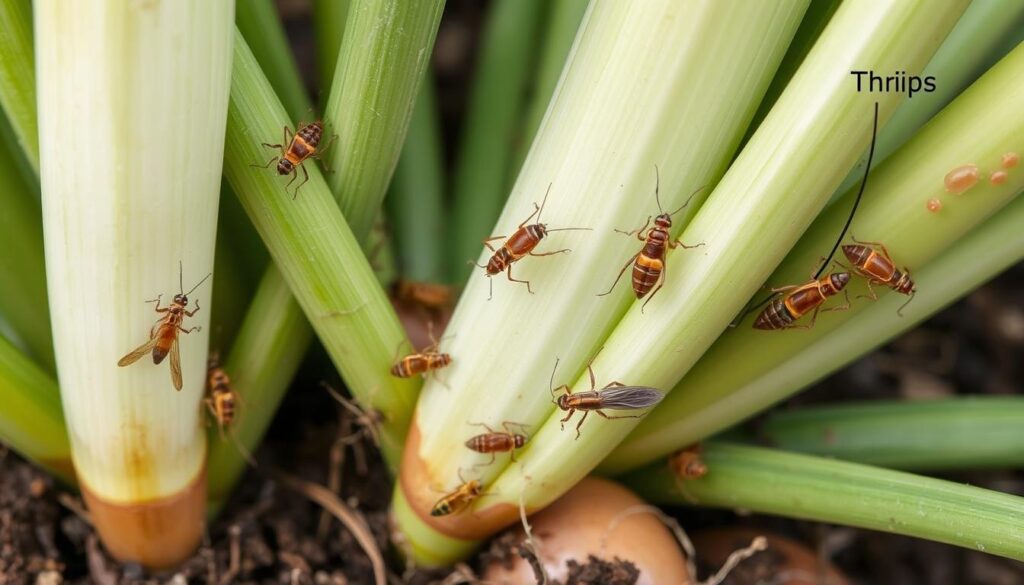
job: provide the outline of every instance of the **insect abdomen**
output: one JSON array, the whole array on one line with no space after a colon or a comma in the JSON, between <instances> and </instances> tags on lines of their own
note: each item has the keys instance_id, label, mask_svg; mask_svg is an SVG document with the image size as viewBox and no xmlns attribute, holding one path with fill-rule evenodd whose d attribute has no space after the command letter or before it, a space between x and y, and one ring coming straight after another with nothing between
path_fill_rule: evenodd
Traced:
<instances>
[{"instance_id":1,"label":"insect abdomen","mask_svg":"<svg viewBox=\"0 0 1024 585\"><path fill-rule=\"evenodd\" d=\"M303 127L296 133L296 137L300 138L308 145L311 150L315 151L316 147L318 146L322 136L322 124L318 122L314 122Z\"/></svg>"},{"instance_id":2,"label":"insect abdomen","mask_svg":"<svg viewBox=\"0 0 1024 585\"><path fill-rule=\"evenodd\" d=\"M645 247L645 251L638 256L634 263L632 274L632 284L635 295L638 299L643 297L650 292L658 281L664 269L664 262L659 258L646 255L647 247Z\"/></svg>"},{"instance_id":3,"label":"insect abdomen","mask_svg":"<svg viewBox=\"0 0 1024 585\"><path fill-rule=\"evenodd\" d=\"M472 450L481 453L490 453L511 451L516 448L514 437L510 434L498 433L489 433L475 436L466 441L465 445Z\"/></svg>"},{"instance_id":4,"label":"insect abdomen","mask_svg":"<svg viewBox=\"0 0 1024 585\"><path fill-rule=\"evenodd\" d=\"M784 329L790 325L795 321L795 316L791 314L784 299L781 298L772 300L766 308L760 313L753 326L757 329L768 330Z\"/></svg>"}]
</instances>

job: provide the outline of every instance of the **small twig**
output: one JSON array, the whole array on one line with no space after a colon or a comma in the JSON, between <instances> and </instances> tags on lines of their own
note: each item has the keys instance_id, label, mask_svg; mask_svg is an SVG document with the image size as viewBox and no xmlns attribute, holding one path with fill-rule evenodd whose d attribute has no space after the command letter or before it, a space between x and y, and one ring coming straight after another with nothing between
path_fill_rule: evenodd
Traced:
<instances>
[{"instance_id":1,"label":"small twig","mask_svg":"<svg viewBox=\"0 0 1024 585\"><path fill-rule=\"evenodd\" d=\"M756 554L767 549L767 539L763 536L756 536L749 546L732 552L718 571L713 576L702 582L702 585L719 585L739 563Z\"/></svg>"},{"instance_id":2,"label":"small twig","mask_svg":"<svg viewBox=\"0 0 1024 585\"><path fill-rule=\"evenodd\" d=\"M86 543L87 560L90 576L94 582L100 585L117 585L118 581L118 577L116 572L108 566L105 558L99 546L98 540L95 534L89 534Z\"/></svg>"},{"instance_id":3,"label":"small twig","mask_svg":"<svg viewBox=\"0 0 1024 585\"><path fill-rule=\"evenodd\" d=\"M520 492L519 503L519 514L526 538L518 547L517 552L531 567L533 571L535 579L538 585L547 585L550 579L544 567L539 558L538 549L536 542L533 537L531 528L528 522L525 507L524 495Z\"/></svg>"},{"instance_id":4,"label":"small twig","mask_svg":"<svg viewBox=\"0 0 1024 585\"><path fill-rule=\"evenodd\" d=\"M331 447L329 454L329 464L327 480L327 487L332 493L340 494L345 458L345 448L347 444L344 440L351 431L351 422L344 412L339 410L338 435ZM317 540L323 543L330 527L330 513L325 509L321 511L317 529Z\"/></svg>"},{"instance_id":5,"label":"small twig","mask_svg":"<svg viewBox=\"0 0 1024 585\"><path fill-rule=\"evenodd\" d=\"M82 503L76 498L65 492L58 493L58 502L77 516L84 522L91 527L93 526L91 516Z\"/></svg>"},{"instance_id":6,"label":"small twig","mask_svg":"<svg viewBox=\"0 0 1024 585\"><path fill-rule=\"evenodd\" d=\"M232 524L228 530L230 543L229 546L229 565L227 570L221 577L219 581L219 585L227 585L237 576L240 571L240 541L241 527L237 524Z\"/></svg>"},{"instance_id":7,"label":"small twig","mask_svg":"<svg viewBox=\"0 0 1024 585\"><path fill-rule=\"evenodd\" d=\"M279 471L275 476L285 485L291 489L298 492L329 511L351 532L369 558L373 568L376 585L386 585L386 569L382 555L365 520L359 512L348 507L339 497L323 486L297 478Z\"/></svg>"}]
</instances>

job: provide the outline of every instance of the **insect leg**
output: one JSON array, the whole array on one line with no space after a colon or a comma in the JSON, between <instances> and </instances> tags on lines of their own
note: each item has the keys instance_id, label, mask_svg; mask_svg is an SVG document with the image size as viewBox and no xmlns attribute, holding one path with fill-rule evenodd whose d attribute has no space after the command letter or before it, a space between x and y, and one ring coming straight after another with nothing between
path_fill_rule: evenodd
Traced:
<instances>
[{"instance_id":1,"label":"insect leg","mask_svg":"<svg viewBox=\"0 0 1024 585\"><path fill-rule=\"evenodd\" d=\"M646 299L642 305L641 310L642 315L646 307L646 306L662 288L666 279L667 267L667 262L663 262L661 274L659 276L658 285Z\"/></svg>"},{"instance_id":2,"label":"insect leg","mask_svg":"<svg viewBox=\"0 0 1024 585\"><path fill-rule=\"evenodd\" d=\"M297 196L298 191L304 184L308 182L309 178L308 172L304 165L300 165L300 167L304 176L304 180L298 185L293 193L293 201ZM298 175L296 171L296 178Z\"/></svg>"},{"instance_id":3,"label":"insect leg","mask_svg":"<svg viewBox=\"0 0 1024 585\"><path fill-rule=\"evenodd\" d=\"M629 231L620 230L616 228L613 228L615 232L623 234L629 237L636 235L641 241L645 241L644 232L648 226L652 218L649 215L643 226L637 230Z\"/></svg>"},{"instance_id":4,"label":"insect leg","mask_svg":"<svg viewBox=\"0 0 1024 585\"><path fill-rule=\"evenodd\" d=\"M491 236L481 241L492 253L498 251L489 243L492 241L505 238L505 236Z\"/></svg>"},{"instance_id":5,"label":"insect leg","mask_svg":"<svg viewBox=\"0 0 1024 585\"><path fill-rule=\"evenodd\" d=\"M165 307L163 308L160 307L160 303L162 298L162 294L155 299L144 301L147 303L156 303L155 312L162 313L167 312L168 308Z\"/></svg>"},{"instance_id":6,"label":"insect leg","mask_svg":"<svg viewBox=\"0 0 1024 585\"><path fill-rule=\"evenodd\" d=\"M640 255L639 251L638 253L633 255L625 264L620 271L617 277L607 292L601 293L595 296L605 296L611 293L621 278L625 271L636 259Z\"/></svg>"},{"instance_id":7,"label":"insect leg","mask_svg":"<svg viewBox=\"0 0 1024 585\"><path fill-rule=\"evenodd\" d=\"M265 169L270 167L274 163L279 160L280 157L276 156L270 159L266 165L251 164L248 166L256 168L261 168ZM273 145L276 146L278 145Z\"/></svg>"},{"instance_id":8,"label":"insect leg","mask_svg":"<svg viewBox=\"0 0 1024 585\"><path fill-rule=\"evenodd\" d=\"M784 329L811 329L815 325L816 319L819 313L820 309L820 305L815 308L813 313L811 319L810 323L806 325L801 325L791 324Z\"/></svg>"},{"instance_id":9,"label":"insect leg","mask_svg":"<svg viewBox=\"0 0 1024 585\"><path fill-rule=\"evenodd\" d=\"M314 157L320 160L323 164L325 171L334 173L334 171L328 167L325 160L321 157L333 146L337 138L337 134L334 134L329 141L327 145L323 148L318 150Z\"/></svg>"},{"instance_id":10,"label":"insect leg","mask_svg":"<svg viewBox=\"0 0 1024 585\"><path fill-rule=\"evenodd\" d=\"M676 239L668 242L669 248L674 249L680 247L684 249L692 249L704 246L706 242L702 242L694 245L686 245L682 242L680 238Z\"/></svg>"},{"instance_id":11,"label":"insect leg","mask_svg":"<svg viewBox=\"0 0 1024 585\"><path fill-rule=\"evenodd\" d=\"M863 241L857 240L851 233L851 240L858 244L874 246L878 246L886 257L888 260L893 261L886 247L880 242L867 241Z\"/></svg>"},{"instance_id":12,"label":"insect leg","mask_svg":"<svg viewBox=\"0 0 1024 585\"><path fill-rule=\"evenodd\" d=\"M857 298L868 298L874 301L878 300L877 294L874 289L872 285L875 280L870 278L866 280L869 294L865 295L858 295Z\"/></svg>"},{"instance_id":13,"label":"insect leg","mask_svg":"<svg viewBox=\"0 0 1024 585\"><path fill-rule=\"evenodd\" d=\"M201 331L201 327L199 326L195 326L191 328L186 330L186 329L180 326L179 325L179 330L184 333L188 334L194 331Z\"/></svg>"},{"instance_id":14,"label":"insect leg","mask_svg":"<svg viewBox=\"0 0 1024 585\"><path fill-rule=\"evenodd\" d=\"M494 433L495 431L485 423L480 422L478 423L467 423L473 426L480 426L487 430L490 433Z\"/></svg>"},{"instance_id":15,"label":"insect leg","mask_svg":"<svg viewBox=\"0 0 1024 585\"><path fill-rule=\"evenodd\" d=\"M200 310L201 307L200 307L197 299L195 303L195 308L191 312L187 311L183 311L186 316L191 317Z\"/></svg>"},{"instance_id":16,"label":"insect leg","mask_svg":"<svg viewBox=\"0 0 1024 585\"><path fill-rule=\"evenodd\" d=\"M597 410L593 412L595 412L606 419L610 420L626 418L640 418L644 415L606 415L602 410Z\"/></svg>"},{"instance_id":17,"label":"insect leg","mask_svg":"<svg viewBox=\"0 0 1024 585\"><path fill-rule=\"evenodd\" d=\"M526 280L515 279L511 274L512 264L510 263L507 268L507 277L510 281L522 283L526 284L529 293L534 294L530 285L530 281Z\"/></svg>"},{"instance_id":18,"label":"insect leg","mask_svg":"<svg viewBox=\"0 0 1024 585\"><path fill-rule=\"evenodd\" d=\"M564 430L564 424L569 421L574 414L576 409L572 408L569 409L567 414L564 418L560 420L561 425L561 429ZM585 417L586 412L583 416Z\"/></svg>"},{"instance_id":19,"label":"insect leg","mask_svg":"<svg viewBox=\"0 0 1024 585\"><path fill-rule=\"evenodd\" d=\"M844 290L845 301L846 301L843 305L839 305L829 308L821 309L821 312L844 311L850 309L850 301L848 293L849 292Z\"/></svg>"},{"instance_id":20,"label":"insect leg","mask_svg":"<svg viewBox=\"0 0 1024 585\"><path fill-rule=\"evenodd\" d=\"M580 436L581 432L581 427L590 411L584 411L583 415L576 425L576 436L574 440L578 440Z\"/></svg>"},{"instance_id":21,"label":"insect leg","mask_svg":"<svg viewBox=\"0 0 1024 585\"><path fill-rule=\"evenodd\" d=\"M283 127L283 144L290 145L293 139L293 134L290 128L285 124Z\"/></svg>"},{"instance_id":22,"label":"insect leg","mask_svg":"<svg viewBox=\"0 0 1024 585\"><path fill-rule=\"evenodd\" d=\"M292 176L292 179L287 183L285 188L286 192L290 186L298 177L298 168L294 166L291 172ZM294 195L293 198L294 200Z\"/></svg>"},{"instance_id":23,"label":"insect leg","mask_svg":"<svg viewBox=\"0 0 1024 585\"><path fill-rule=\"evenodd\" d=\"M545 256L549 256L562 253L566 253L572 250L567 248L563 249L546 253L533 253L532 251L528 254L531 256L540 257Z\"/></svg>"},{"instance_id":24,"label":"insect leg","mask_svg":"<svg viewBox=\"0 0 1024 585\"><path fill-rule=\"evenodd\" d=\"M518 228L521 228L535 216L537 215L541 208L534 202L534 206L535 208L534 212L529 215L521 224L519 224ZM545 198L546 201L546 195Z\"/></svg>"}]
</instances>

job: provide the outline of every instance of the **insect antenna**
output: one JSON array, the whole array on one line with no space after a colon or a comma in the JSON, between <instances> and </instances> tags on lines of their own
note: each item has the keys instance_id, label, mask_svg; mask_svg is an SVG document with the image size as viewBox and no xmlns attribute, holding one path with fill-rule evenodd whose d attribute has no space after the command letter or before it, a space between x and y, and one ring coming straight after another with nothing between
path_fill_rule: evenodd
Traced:
<instances>
[{"instance_id":1,"label":"insect antenna","mask_svg":"<svg viewBox=\"0 0 1024 585\"><path fill-rule=\"evenodd\" d=\"M549 233L551 232L564 231L571 231L575 230L582 231L592 231L594 228L588 228L572 227L570 228L565 228L549 229L545 230Z\"/></svg>"},{"instance_id":2,"label":"insect antenna","mask_svg":"<svg viewBox=\"0 0 1024 585\"><path fill-rule=\"evenodd\" d=\"M557 402L555 398L555 394L554 389L553 382L560 358L556 357L556 361L549 379L549 390L551 394L552 398L552 403L557 405Z\"/></svg>"},{"instance_id":3,"label":"insect antenna","mask_svg":"<svg viewBox=\"0 0 1024 585\"><path fill-rule=\"evenodd\" d=\"M684 209L689 205L691 201L694 196L706 187L702 185L692 192L682 206L676 210L670 213L669 215L672 216L678 213Z\"/></svg>"},{"instance_id":4,"label":"insect antenna","mask_svg":"<svg viewBox=\"0 0 1024 585\"><path fill-rule=\"evenodd\" d=\"M866 164L863 178L849 216L838 238L829 254L815 275L816 279L820 277L837 251L851 224L858 207L867 184L875 149L878 121L878 112L879 108L877 100L874 104L874 113L872 135L867 162Z\"/></svg>"},{"instance_id":5,"label":"insect antenna","mask_svg":"<svg viewBox=\"0 0 1024 585\"><path fill-rule=\"evenodd\" d=\"M212 275L212 272L204 276L202 280L201 280L187 293L185 293L186 296L190 295L196 289Z\"/></svg>"},{"instance_id":6,"label":"insect antenna","mask_svg":"<svg viewBox=\"0 0 1024 585\"><path fill-rule=\"evenodd\" d=\"M660 201L660 172L657 164L655 164L656 176L656 188L655 190L656 200L660 213L664 214L665 212ZM703 190L705 186L703 185L694 191L693 191L682 206L668 215L672 216L678 213L688 206L693 197L698 193Z\"/></svg>"},{"instance_id":7,"label":"insect antenna","mask_svg":"<svg viewBox=\"0 0 1024 585\"><path fill-rule=\"evenodd\" d=\"M549 183L549 185L546 191L540 207L539 207L537 215L537 223L541 223L541 216L549 194L553 183Z\"/></svg>"}]
</instances>

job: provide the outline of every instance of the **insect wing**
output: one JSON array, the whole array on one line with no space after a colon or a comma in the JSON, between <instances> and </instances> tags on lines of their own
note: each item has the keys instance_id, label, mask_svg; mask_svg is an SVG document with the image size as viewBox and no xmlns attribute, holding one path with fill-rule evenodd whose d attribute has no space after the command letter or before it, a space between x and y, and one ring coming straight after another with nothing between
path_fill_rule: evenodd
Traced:
<instances>
[{"instance_id":1,"label":"insect wing","mask_svg":"<svg viewBox=\"0 0 1024 585\"><path fill-rule=\"evenodd\" d=\"M151 352L159 340L159 336L153 336L145 343L123 357L118 362L118 366L122 367L130 365L137 361L142 357Z\"/></svg>"},{"instance_id":2,"label":"insect wing","mask_svg":"<svg viewBox=\"0 0 1024 585\"><path fill-rule=\"evenodd\" d=\"M601 390L599 394L601 399L601 408L624 410L641 409L655 405L662 400L665 394L655 388L638 386L622 386Z\"/></svg>"},{"instance_id":3,"label":"insect wing","mask_svg":"<svg viewBox=\"0 0 1024 585\"><path fill-rule=\"evenodd\" d=\"M170 353L171 358L170 365L170 370L173 384L176 390L180 391L183 385L181 367L179 345L177 336L175 336L172 342Z\"/></svg>"}]
</instances>

